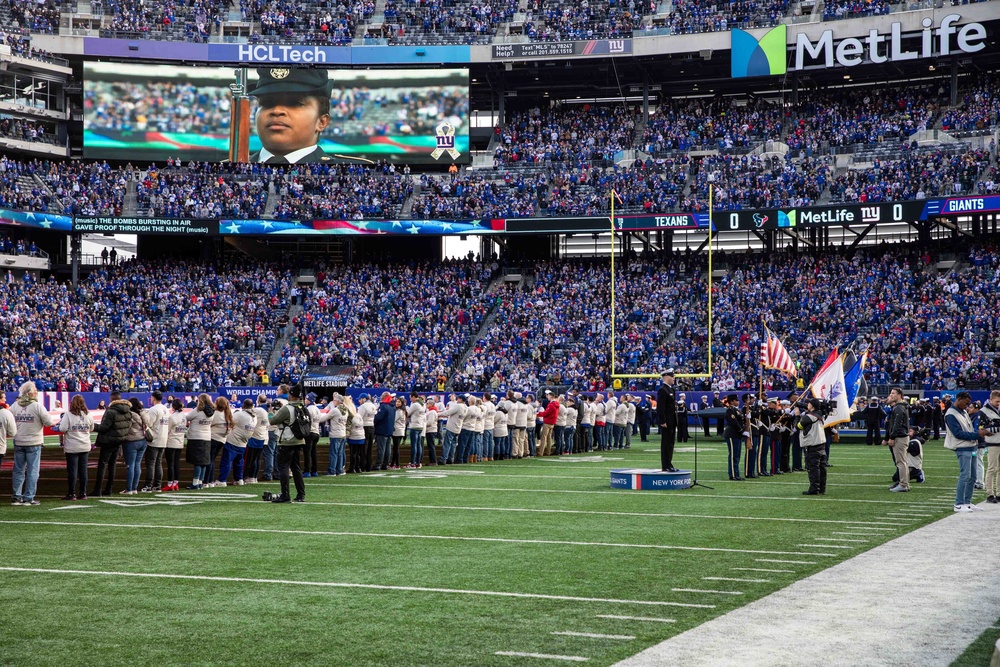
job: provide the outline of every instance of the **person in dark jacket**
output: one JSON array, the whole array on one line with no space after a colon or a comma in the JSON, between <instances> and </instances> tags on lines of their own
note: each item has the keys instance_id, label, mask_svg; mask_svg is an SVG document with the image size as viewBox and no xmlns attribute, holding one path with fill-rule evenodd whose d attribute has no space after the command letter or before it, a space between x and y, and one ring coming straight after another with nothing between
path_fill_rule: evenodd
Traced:
<instances>
[{"instance_id":1,"label":"person in dark jacket","mask_svg":"<svg viewBox=\"0 0 1000 667\"><path fill-rule=\"evenodd\" d=\"M727 408L724 420L724 434L727 444L729 453L728 462L728 469L729 479L735 481L742 481L740 461L745 434L746 421L740 408L739 397L735 394L729 394L726 400Z\"/></svg>"},{"instance_id":2,"label":"person in dark jacket","mask_svg":"<svg viewBox=\"0 0 1000 667\"><path fill-rule=\"evenodd\" d=\"M379 406L374 418L374 427L377 445L377 455L375 469L388 470L392 439L395 423L395 414L396 410L393 396L388 392L383 392Z\"/></svg>"},{"instance_id":3,"label":"person in dark jacket","mask_svg":"<svg viewBox=\"0 0 1000 667\"><path fill-rule=\"evenodd\" d=\"M111 495L114 481L116 462L119 450L124 443L132 423L130 402L121 399L120 393L114 392L111 396L111 404L105 412L97 429L98 436L95 443L100 449L98 468L91 496L98 497L105 495ZM104 476L107 471L107 481L105 485Z\"/></svg>"},{"instance_id":4,"label":"person in dark jacket","mask_svg":"<svg viewBox=\"0 0 1000 667\"><path fill-rule=\"evenodd\" d=\"M889 392L888 403L892 408L887 420L885 437L882 441L882 445L889 445L893 460L897 468L898 482L889 489L894 492L909 492L909 470L907 452L909 442L910 420L904 395L901 388L895 387Z\"/></svg>"},{"instance_id":5,"label":"person in dark jacket","mask_svg":"<svg viewBox=\"0 0 1000 667\"><path fill-rule=\"evenodd\" d=\"M673 466L672 459L674 449L677 425L677 414L674 393L674 369L670 368L661 373L661 384L657 393L657 420L661 441L661 467L662 471L676 472L678 470Z\"/></svg>"},{"instance_id":6,"label":"person in dark jacket","mask_svg":"<svg viewBox=\"0 0 1000 667\"><path fill-rule=\"evenodd\" d=\"M880 438L882 421L885 417L885 413L880 405L878 397L871 397L867 405L862 412L866 425L866 445L872 446Z\"/></svg>"}]
</instances>

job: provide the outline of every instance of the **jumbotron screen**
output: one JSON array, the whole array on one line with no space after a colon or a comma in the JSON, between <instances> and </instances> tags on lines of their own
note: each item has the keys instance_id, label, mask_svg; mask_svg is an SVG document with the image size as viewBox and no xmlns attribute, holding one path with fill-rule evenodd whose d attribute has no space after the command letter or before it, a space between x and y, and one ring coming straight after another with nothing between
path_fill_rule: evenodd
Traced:
<instances>
[{"instance_id":1,"label":"jumbotron screen","mask_svg":"<svg viewBox=\"0 0 1000 667\"><path fill-rule=\"evenodd\" d=\"M249 144L250 161L264 161L283 150L274 146L277 137L318 145L324 161L387 160L402 163L469 163L469 69L365 70L301 70L281 66L245 69L251 101ZM169 157L185 160L218 161L229 159L232 94L230 86L236 83L236 68L90 62L85 64L84 107L84 154L85 158L163 162ZM317 109L284 113L275 120L267 111L276 104L293 104L278 93L301 92L307 87L325 83L322 75L328 76L329 120L316 122ZM301 128L296 126L300 117L305 117ZM291 162L314 161L292 158Z\"/></svg>"}]
</instances>

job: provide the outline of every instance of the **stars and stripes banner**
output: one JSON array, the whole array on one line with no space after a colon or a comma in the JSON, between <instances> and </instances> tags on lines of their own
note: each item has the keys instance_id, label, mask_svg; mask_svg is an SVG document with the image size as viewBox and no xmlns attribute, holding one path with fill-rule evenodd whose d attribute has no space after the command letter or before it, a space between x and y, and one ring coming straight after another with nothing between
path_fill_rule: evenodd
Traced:
<instances>
[{"instance_id":1,"label":"stars and stripes banner","mask_svg":"<svg viewBox=\"0 0 1000 667\"><path fill-rule=\"evenodd\" d=\"M775 336L765 327L765 334L766 340L761 345L761 365L766 368L780 371L792 377L797 376L797 371L795 365L787 351L779 339Z\"/></svg>"},{"instance_id":2,"label":"stars and stripes banner","mask_svg":"<svg viewBox=\"0 0 1000 667\"><path fill-rule=\"evenodd\" d=\"M71 231L73 220L72 216L59 215L28 211L19 211L0 209L0 224L12 225L59 231Z\"/></svg>"},{"instance_id":3,"label":"stars and stripes banner","mask_svg":"<svg viewBox=\"0 0 1000 667\"><path fill-rule=\"evenodd\" d=\"M467 220L335 220L289 221L255 219L251 220L228 219L219 221L221 235L426 235L496 234L505 232L505 221L501 219Z\"/></svg>"}]
</instances>

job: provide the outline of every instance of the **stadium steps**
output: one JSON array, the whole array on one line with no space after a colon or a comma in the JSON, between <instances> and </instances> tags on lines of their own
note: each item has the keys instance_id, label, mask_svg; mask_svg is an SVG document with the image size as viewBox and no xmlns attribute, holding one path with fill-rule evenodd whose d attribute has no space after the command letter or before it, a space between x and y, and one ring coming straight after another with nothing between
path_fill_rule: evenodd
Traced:
<instances>
[{"instance_id":1,"label":"stadium steps","mask_svg":"<svg viewBox=\"0 0 1000 667\"><path fill-rule=\"evenodd\" d=\"M276 366L280 363L283 350L290 341L291 336L294 330L293 320L300 315L303 310L303 306L299 304L289 306L287 313L289 320L289 324L285 327L284 331L278 331L279 335L276 338L267 357L265 365L269 375L273 376L273 372Z\"/></svg>"},{"instance_id":2,"label":"stadium steps","mask_svg":"<svg viewBox=\"0 0 1000 667\"><path fill-rule=\"evenodd\" d=\"M138 210L137 199L136 179L127 179L126 190L123 201L122 215L126 216L135 216Z\"/></svg>"},{"instance_id":3,"label":"stadium steps","mask_svg":"<svg viewBox=\"0 0 1000 667\"><path fill-rule=\"evenodd\" d=\"M400 218L410 218L412 209L414 204L418 199L421 193L422 189L421 183L419 178L415 175L410 177L413 183L413 191L405 200L399 215Z\"/></svg>"},{"instance_id":4,"label":"stadium steps","mask_svg":"<svg viewBox=\"0 0 1000 667\"><path fill-rule=\"evenodd\" d=\"M281 198L280 194L275 189L273 180L268 183L268 194L263 217L268 218L274 218L274 211Z\"/></svg>"},{"instance_id":5,"label":"stadium steps","mask_svg":"<svg viewBox=\"0 0 1000 667\"><path fill-rule=\"evenodd\" d=\"M17 182L21 188L30 191L37 189L41 191L49 196L55 210L60 213L64 213L65 209L63 205L63 201L58 198L47 184L36 174L31 174L23 173L18 175Z\"/></svg>"},{"instance_id":6,"label":"stadium steps","mask_svg":"<svg viewBox=\"0 0 1000 667\"><path fill-rule=\"evenodd\" d=\"M480 341L493 323L499 313L499 309L495 300L490 311L484 319L478 331L469 338L457 361L452 366L449 372L449 376L444 389L448 391L453 389L456 374L463 368L474 350L476 343ZM506 280L507 272L500 272L491 282L486 291L489 294L500 292Z\"/></svg>"}]
</instances>

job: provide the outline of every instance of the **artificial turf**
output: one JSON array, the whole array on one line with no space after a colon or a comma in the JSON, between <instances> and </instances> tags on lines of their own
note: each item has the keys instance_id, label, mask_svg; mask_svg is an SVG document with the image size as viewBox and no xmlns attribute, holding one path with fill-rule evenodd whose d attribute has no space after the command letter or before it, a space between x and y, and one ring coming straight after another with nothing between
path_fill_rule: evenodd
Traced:
<instances>
[{"instance_id":1,"label":"artificial turf","mask_svg":"<svg viewBox=\"0 0 1000 667\"><path fill-rule=\"evenodd\" d=\"M925 448L926 481L908 494L888 493L892 466L886 448L834 444L826 497L802 497L807 481L804 472L736 483L726 479L724 443L711 437L699 451L699 481L716 488L653 492L611 490L608 470L617 467L658 467L656 437L624 451L307 480L307 504L273 505L257 499L276 484L90 500L76 505L43 497L41 507L0 506L0 553L4 567L110 573L106 574L0 571L0 603L8 610L0 644L0 665L455 665L536 665L547 661L495 654L506 651L586 657L591 665L607 665L951 512L957 466L953 454L932 441ZM131 577L128 573L235 578L239 581ZM439 589L435 591L312 585L320 583ZM553 635L564 631L636 637L629 639ZM599 614L673 619L667 622L598 618ZM674 463L689 469L693 453L679 450ZM489 595L485 592L565 597L569 600Z\"/></svg>"}]
</instances>

